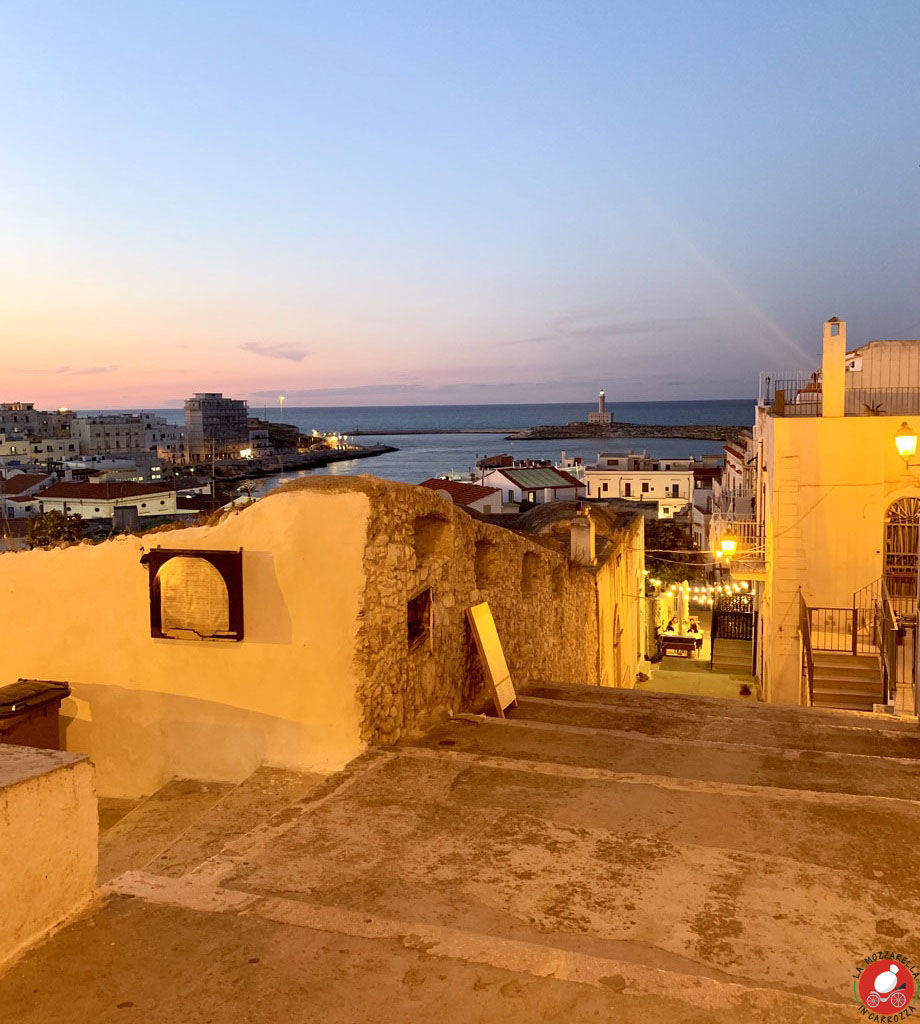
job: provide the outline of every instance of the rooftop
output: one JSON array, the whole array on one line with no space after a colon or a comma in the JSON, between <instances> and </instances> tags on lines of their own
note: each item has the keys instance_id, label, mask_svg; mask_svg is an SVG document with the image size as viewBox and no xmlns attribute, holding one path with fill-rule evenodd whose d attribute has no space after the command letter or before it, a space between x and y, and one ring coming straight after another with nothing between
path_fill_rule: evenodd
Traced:
<instances>
[{"instance_id":1,"label":"rooftop","mask_svg":"<svg viewBox=\"0 0 920 1024\"><path fill-rule=\"evenodd\" d=\"M454 504L462 506L466 505L499 492L500 488L488 487L451 480L431 478L418 485L437 491L444 491L449 494Z\"/></svg>"},{"instance_id":2,"label":"rooftop","mask_svg":"<svg viewBox=\"0 0 920 1024\"><path fill-rule=\"evenodd\" d=\"M918 959L917 901L920 896L920 738L914 725L879 717L604 688L541 684L528 687L506 721L464 715L394 747L375 748L329 778L262 768L239 786L175 780L109 827L100 841L105 898L14 965L0 983L2 1018L20 1024L205 1021L220 1024L320 1020L329 1023L435 1022L666 1021L675 1024L781 1024L795 1019L828 1024L856 1019L851 977L864 956L888 948Z\"/></svg>"},{"instance_id":3,"label":"rooftop","mask_svg":"<svg viewBox=\"0 0 920 1024\"><path fill-rule=\"evenodd\" d=\"M568 488L572 487L585 488L585 483L568 473L551 467L543 468L517 469L508 467L497 470L519 487L526 489L555 488Z\"/></svg>"},{"instance_id":4,"label":"rooftop","mask_svg":"<svg viewBox=\"0 0 920 1024\"><path fill-rule=\"evenodd\" d=\"M125 498L167 494L172 492L169 486L128 482L100 483L78 482L60 482L41 492L41 499L51 498L113 500Z\"/></svg>"},{"instance_id":5,"label":"rooftop","mask_svg":"<svg viewBox=\"0 0 920 1024\"><path fill-rule=\"evenodd\" d=\"M9 497L22 494L27 490L40 484L48 479L54 474L45 473L22 473L13 475L0 482L0 492Z\"/></svg>"}]
</instances>

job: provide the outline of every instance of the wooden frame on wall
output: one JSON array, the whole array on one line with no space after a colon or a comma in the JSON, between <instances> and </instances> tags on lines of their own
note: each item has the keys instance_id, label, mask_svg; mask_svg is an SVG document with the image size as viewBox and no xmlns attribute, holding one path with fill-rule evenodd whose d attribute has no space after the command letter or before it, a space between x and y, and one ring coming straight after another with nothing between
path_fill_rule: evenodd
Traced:
<instances>
[{"instance_id":1,"label":"wooden frame on wall","mask_svg":"<svg viewBox=\"0 0 920 1024\"><path fill-rule=\"evenodd\" d=\"M242 550L169 549L155 548L145 553L140 560L148 572L151 637L158 639L178 639L241 642L244 637L244 616ZM164 617L161 569L174 559L198 560L217 572L225 588L226 608L206 607L201 602L214 601L212 596L195 592L193 581L184 595L188 603L188 622L183 624L181 607L168 609ZM201 616L202 609L220 621L219 628L202 630L196 620Z\"/></svg>"}]
</instances>

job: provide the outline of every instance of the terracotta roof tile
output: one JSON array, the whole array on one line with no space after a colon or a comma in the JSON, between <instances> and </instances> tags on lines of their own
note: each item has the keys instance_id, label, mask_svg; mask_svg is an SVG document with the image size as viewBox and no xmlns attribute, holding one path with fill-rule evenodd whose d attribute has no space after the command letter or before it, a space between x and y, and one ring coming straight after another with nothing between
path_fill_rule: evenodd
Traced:
<instances>
[{"instance_id":1,"label":"terracotta roof tile","mask_svg":"<svg viewBox=\"0 0 920 1024\"><path fill-rule=\"evenodd\" d=\"M48 473L20 473L7 478L2 482L2 492L8 497L21 494L28 489L41 483L49 479L53 475Z\"/></svg>"},{"instance_id":2,"label":"terracotta roof tile","mask_svg":"<svg viewBox=\"0 0 920 1024\"><path fill-rule=\"evenodd\" d=\"M40 498L60 498L110 500L170 493L170 488L162 485L158 485L124 482L108 483L62 482L54 485L41 493Z\"/></svg>"},{"instance_id":3,"label":"terracotta roof tile","mask_svg":"<svg viewBox=\"0 0 920 1024\"><path fill-rule=\"evenodd\" d=\"M468 505L480 499L499 492L499 488L490 487L450 480L431 478L418 485L437 491L444 491L449 494L454 504L459 505Z\"/></svg>"}]
</instances>

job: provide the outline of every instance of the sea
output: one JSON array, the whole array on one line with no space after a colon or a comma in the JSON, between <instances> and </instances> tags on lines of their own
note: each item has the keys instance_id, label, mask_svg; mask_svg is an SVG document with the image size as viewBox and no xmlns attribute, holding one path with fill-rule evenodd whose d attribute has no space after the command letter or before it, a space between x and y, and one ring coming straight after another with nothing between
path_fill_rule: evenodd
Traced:
<instances>
[{"instance_id":1,"label":"sea","mask_svg":"<svg viewBox=\"0 0 920 1024\"><path fill-rule=\"evenodd\" d=\"M508 452L516 458L559 460L563 451L569 456L581 456L587 464L595 461L600 451L621 450L644 450L654 457L675 457L719 453L723 442L715 441L637 437L604 441L584 439L509 441L500 433L486 433L491 430L508 431L543 425L559 425L585 420L593 405L553 403L543 404L321 407L262 407L250 405L250 414L274 421L296 424L303 432L317 431L350 434L360 429L359 443L381 443L399 450L371 458L342 461L311 470L276 474L254 482L255 493L263 493L287 481L304 476L320 474L342 475L366 473L389 480L415 483L453 471L463 473L471 471L480 457ZM607 406L616 420L636 424L677 425L753 425L754 399L728 400L615 403ZM175 424L185 421L182 408L152 410ZM393 430L417 430L417 434L392 434ZM456 430L464 433L424 433L436 430ZM94 410L104 412L140 410Z\"/></svg>"}]
</instances>

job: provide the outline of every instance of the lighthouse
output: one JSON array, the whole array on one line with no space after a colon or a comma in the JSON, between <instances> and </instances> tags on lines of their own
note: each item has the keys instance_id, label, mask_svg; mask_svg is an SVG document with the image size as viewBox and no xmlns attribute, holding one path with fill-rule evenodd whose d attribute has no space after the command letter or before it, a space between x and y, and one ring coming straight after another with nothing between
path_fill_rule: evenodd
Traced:
<instances>
[{"instance_id":1,"label":"lighthouse","mask_svg":"<svg viewBox=\"0 0 920 1024\"><path fill-rule=\"evenodd\" d=\"M606 410L606 398L604 390L600 390L598 398L598 407L596 412L589 413L588 424L609 425L612 423L612 414Z\"/></svg>"}]
</instances>

